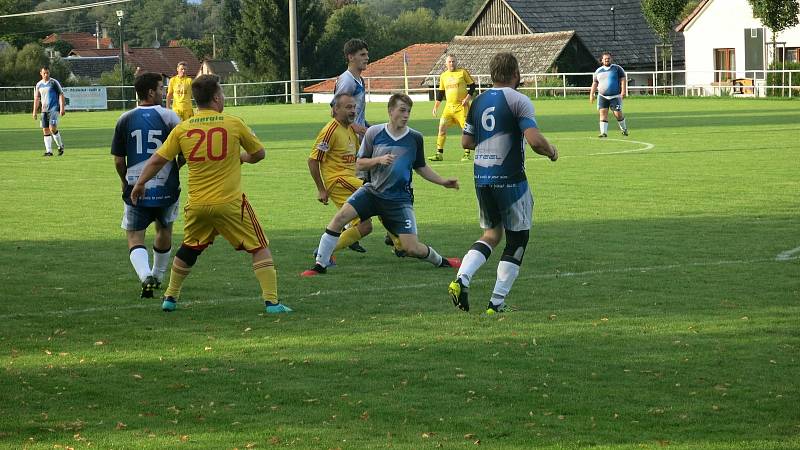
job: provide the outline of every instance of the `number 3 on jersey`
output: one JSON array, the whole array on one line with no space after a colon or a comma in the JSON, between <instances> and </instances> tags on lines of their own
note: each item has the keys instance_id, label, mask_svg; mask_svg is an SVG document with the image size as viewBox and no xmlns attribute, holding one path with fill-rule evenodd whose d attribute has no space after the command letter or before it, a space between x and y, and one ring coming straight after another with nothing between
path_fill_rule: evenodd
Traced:
<instances>
[{"instance_id":1,"label":"number 3 on jersey","mask_svg":"<svg viewBox=\"0 0 800 450\"><path fill-rule=\"evenodd\" d=\"M198 140L192 149L187 160L197 162L202 162L207 160L218 161L225 159L227 152L228 143L227 132L224 128L216 127L208 130L198 129L192 129L187 132L186 137L200 136ZM219 135L218 139L219 147L219 154L215 153L215 148L214 143L215 135Z\"/></svg>"}]
</instances>

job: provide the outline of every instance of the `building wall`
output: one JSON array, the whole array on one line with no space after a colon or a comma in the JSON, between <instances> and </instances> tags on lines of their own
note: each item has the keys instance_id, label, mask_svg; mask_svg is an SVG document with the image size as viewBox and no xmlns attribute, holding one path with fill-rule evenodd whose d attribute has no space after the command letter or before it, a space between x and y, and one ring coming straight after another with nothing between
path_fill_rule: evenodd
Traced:
<instances>
[{"instance_id":1,"label":"building wall","mask_svg":"<svg viewBox=\"0 0 800 450\"><path fill-rule=\"evenodd\" d=\"M714 79L714 49L725 48L734 48L736 78L745 78L745 45L744 30L750 28L764 28L760 21L753 17L751 8L747 0L712 0L684 31L685 44L686 82L688 86L710 86ZM786 47L800 47L800 27L793 27L777 35L777 42L786 42ZM770 29L764 29L765 42L771 42L772 37ZM764 58L768 65L771 61L771 55Z\"/></svg>"}]
</instances>

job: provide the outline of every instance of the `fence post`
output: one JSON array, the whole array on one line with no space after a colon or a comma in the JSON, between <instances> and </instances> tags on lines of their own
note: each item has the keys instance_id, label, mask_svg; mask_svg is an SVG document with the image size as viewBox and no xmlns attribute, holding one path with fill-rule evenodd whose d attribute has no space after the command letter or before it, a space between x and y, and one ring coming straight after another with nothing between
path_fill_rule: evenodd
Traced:
<instances>
[{"instance_id":1,"label":"fence post","mask_svg":"<svg viewBox=\"0 0 800 450\"><path fill-rule=\"evenodd\" d=\"M285 101L288 105L289 101L289 81L285 81L284 84L285 97Z\"/></svg>"},{"instance_id":2,"label":"fence post","mask_svg":"<svg viewBox=\"0 0 800 450\"><path fill-rule=\"evenodd\" d=\"M535 99L536 97L538 100L538 89L539 91L538 84L538 75L535 74L534 77Z\"/></svg>"},{"instance_id":3,"label":"fence post","mask_svg":"<svg viewBox=\"0 0 800 450\"><path fill-rule=\"evenodd\" d=\"M789 98L792 98L793 95L792 90L792 78L794 74L794 73L790 71L788 79L789 79Z\"/></svg>"},{"instance_id":4,"label":"fence post","mask_svg":"<svg viewBox=\"0 0 800 450\"><path fill-rule=\"evenodd\" d=\"M657 82L657 76L655 72L653 72L652 80L653 84L653 95L656 96Z\"/></svg>"},{"instance_id":5,"label":"fence post","mask_svg":"<svg viewBox=\"0 0 800 450\"><path fill-rule=\"evenodd\" d=\"M563 95L565 99L567 95L566 86L566 75L564 74L562 74L562 81Z\"/></svg>"},{"instance_id":6,"label":"fence post","mask_svg":"<svg viewBox=\"0 0 800 450\"><path fill-rule=\"evenodd\" d=\"M238 99L237 88L237 84L234 84L233 87L234 105L234 106L238 106Z\"/></svg>"},{"instance_id":7,"label":"fence post","mask_svg":"<svg viewBox=\"0 0 800 450\"><path fill-rule=\"evenodd\" d=\"M478 77L478 93L479 95L482 91L482 87L481 78L483 77L479 76Z\"/></svg>"}]
</instances>

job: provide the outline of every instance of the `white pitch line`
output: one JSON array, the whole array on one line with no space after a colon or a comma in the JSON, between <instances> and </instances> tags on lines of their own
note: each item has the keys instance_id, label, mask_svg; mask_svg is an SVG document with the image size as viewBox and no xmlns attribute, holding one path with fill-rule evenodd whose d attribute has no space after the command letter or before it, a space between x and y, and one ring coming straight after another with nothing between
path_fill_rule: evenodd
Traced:
<instances>
[{"instance_id":1,"label":"white pitch line","mask_svg":"<svg viewBox=\"0 0 800 450\"><path fill-rule=\"evenodd\" d=\"M798 258L797 254L800 253L800 247L798 247L793 249L782 252L775 257L775 261L787 261L795 259L799 259Z\"/></svg>"},{"instance_id":2,"label":"white pitch line","mask_svg":"<svg viewBox=\"0 0 800 450\"><path fill-rule=\"evenodd\" d=\"M778 258L768 258L764 259L738 260L726 260L639 267L631 267L615 269L604 269L575 272L562 272L525 275L518 276L518 280L546 279L568 278L612 274L630 273L634 272L647 273L660 272L683 268L754 264L758 263L775 262ZM29 317L42 317L83 314L99 312L109 312L142 309L158 309L156 301L148 303L122 304L110 307L99 307L80 309L69 309L58 311L47 311L6 314L0 315L0 320ZM373 287L365 287L311 292L295 297L299 299L334 295L338 296L352 294L359 294L367 292L377 292L386 290L384 286L375 286ZM255 309L259 308L260 301L254 301L255 295L249 296L231 296L220 299L200 300L181 302L182 305L214 305L234 301L250 301ZM411 289L438 287L443 286L442 282L430 282L406 285L402 288ZM800 259L800 256L794 256L788 255L780 262ZM795 253L800 253L800 247L797 248Z\"/></svg>"}]
</instances>

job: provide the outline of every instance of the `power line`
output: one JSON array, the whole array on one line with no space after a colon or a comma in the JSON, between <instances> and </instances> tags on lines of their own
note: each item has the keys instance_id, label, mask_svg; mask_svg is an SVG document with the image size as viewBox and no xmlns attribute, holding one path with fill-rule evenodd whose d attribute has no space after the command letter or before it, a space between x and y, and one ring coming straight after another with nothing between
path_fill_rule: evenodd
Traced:
<instances>
[{"instance_id":1,"label":"power line","mask_svg":"<svg viewBox=\"0 0 800 450\"><path fill-rule=\"evenodd\" d=\"M0 19L5 18L39 15L53 13L77 10L101 6L105 6L122 3L126 3L133 0L104 0L98 2L82 5L77 5L64 7L45 10L3 15L0 15Z\"/></svg>"}]
</instances>

